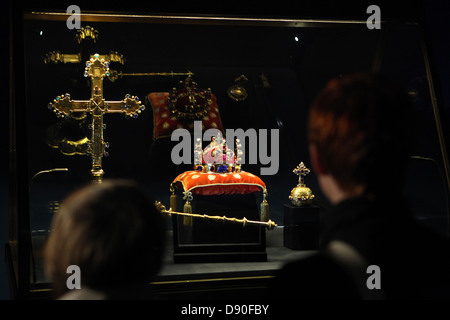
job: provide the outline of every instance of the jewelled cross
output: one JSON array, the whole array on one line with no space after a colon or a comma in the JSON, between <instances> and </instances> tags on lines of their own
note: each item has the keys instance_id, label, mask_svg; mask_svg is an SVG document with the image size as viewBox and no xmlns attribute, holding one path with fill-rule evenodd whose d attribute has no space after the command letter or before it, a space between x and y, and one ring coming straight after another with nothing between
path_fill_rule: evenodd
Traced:
<instances>
[{"instance_id":1,"label":"jewelled cross","mask_svg":"<svg viewBox=\"0 0 450 320\"><path fill-rule=\"evenodd\" d=\"M53 109L58 117L69 117L76 112L86 112L91 115L92 121L88 128L91 129L91 138L88 144L87 153L91 155L92 159L92 165L91 174L94 182L101 182L103 178L104 172L102 168L102 157L107 155L106 149L109 145L103 138L103 130L106 126L103 122L103 115L107 113L123 113L127 117L136 118L144 109L138 97L127 94L123 100L119 101L106 101L103 97L103 78L109 76L110 72L109 67L109 61L105 61L103 57L96 53L91 59L87 61L84 76L91 78L91 96L90 100L71 100L70 94L58 96L48 105L49 109Z\"/></svg>"},{"instance_id":2,"label":"jewelled cross","mask_svg":"<svg viewBox=\"0 0 450 320\"><path fill-rule=\"evenodd\" d=\"M299 182L297 182L301 185L304 184L303 176L304 177L310 173L310 169L309 169L305 166L303 162L301 162L293 171L293 173L299 176Z\"/></svg>"}]
</instances>

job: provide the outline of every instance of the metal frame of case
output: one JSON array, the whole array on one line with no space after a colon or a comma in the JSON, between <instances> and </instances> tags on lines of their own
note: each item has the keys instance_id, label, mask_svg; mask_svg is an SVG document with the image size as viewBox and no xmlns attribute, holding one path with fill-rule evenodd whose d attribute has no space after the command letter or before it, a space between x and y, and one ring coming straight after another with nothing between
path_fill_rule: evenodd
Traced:
<instances>
[{"instance_id":1,"label":"metal frame of case","mask_svg":"<svg viewBox=\"0 0 450 320\"><path fill-rule=\"evenodd\" d=\"M30 11L18 4L10 4L9 20L10 34L10 52L9 97L10 147L9 158L10 162L9 175L10 196L9 207L9 242L6 246L7 259L10 270L12 294L13 298L22 299L37 298L48 293L48 287L33 286L30 282L30 227L27 161L27 151L26 122L20 116L21 106L26 100L23 91L25 80L23 25L24 20L34 19L41 20L65 20L69 17L65 12L40 10ZM188 14L131 14L116 12L106 13L98 12L82 13L81 21L104 21L122 23L132 22L149 23L215 25L265 26L274 27L344 27L365 24L366 20L316 19L276 18L257 16L239 16ZM450 168L445 139L445 130L443 126L441 105L442 101L439 91L432 58L430 44L426 28L421 22L414 19L414 21L400 22L383 21L383 26L386 26L381 35L375 60L373 62L373 70L377 71L383 58L383 50L384 42L383 32L388 32L390 27L395 27L396 23L406 23L421 30L421 39L422 49L427 75L432 104L442 157L447 198L450 190Z\"/></svg>"}]
</instances>

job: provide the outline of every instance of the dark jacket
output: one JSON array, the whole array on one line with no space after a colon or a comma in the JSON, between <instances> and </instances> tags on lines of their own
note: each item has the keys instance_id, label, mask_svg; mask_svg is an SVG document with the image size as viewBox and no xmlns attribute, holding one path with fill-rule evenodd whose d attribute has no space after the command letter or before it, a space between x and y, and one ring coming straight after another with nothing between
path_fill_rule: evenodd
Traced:
<instances>
[{"instance_id":1,"label":"dark jacket","mask_svg":"<svg viewBox=\"0 0 450 320\"><path fill-rule=\"evenodd\" d=\"M448 242L415 221L403 197L392 197L388 199L363 197L343 201L322 217L321 246L319 253L315 256L286 265L279 273L274 282L273 293L285 290L292 293L298 287L298 294L289 298L332 299L359 299L363 298L402 299L450 299L450 293L450 251ZM337 254L330 253L330 247L337 242L347 245L358 255L357 268L352 268L352 262L348 263ZM381 289L368 289L366 281L371 275L366 268L372 265L379 266Z\"/></svg>"}]
</instances>

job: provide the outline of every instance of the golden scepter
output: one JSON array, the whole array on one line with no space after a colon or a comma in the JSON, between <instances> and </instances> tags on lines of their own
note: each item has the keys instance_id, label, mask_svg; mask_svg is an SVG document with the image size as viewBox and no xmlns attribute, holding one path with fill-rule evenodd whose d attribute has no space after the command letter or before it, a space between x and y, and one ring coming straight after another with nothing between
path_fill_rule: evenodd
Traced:
<instances>
[{"instance_id":1,"label":"golden scepter","mask_svg":"<svg viewBox=\"0 0 450 320\"><path fill-rule=\"evenodd\" d=\"M167 210L165 206L158 201L156 201L155 204L156 208L161 212L165 214L171 215L172 214L191 217L196 218L209 219L217 221L236 223L241 224L245 227L247 225L258 225L267 227L268 230L271 230L278 226L277 224L271 220L267 221L259 221L249 220L245 217L241 219L235 218L231 218L224 216L212 216L204 214L199 214L180 212L172 211L172 209Z\"/></svg>"},{"instance_id":2,"label":"golden scepter","mask_svg":"<svg viewBox=\"0 0 450 320\"><path fill-rule=\"evenodd\" d=\"M108 79L113 82L116 80L125 76L134 76L132 77L141 76L168 76L172 77L177 76L188 76L190 77L195 74L190 71L186 72L172 72L174 71L168 72L149 72L145 73L141 72L137 73L124 73L121 71L114 70L110 70L110 75L109 73Z\"/></svg>"}]
</instances>

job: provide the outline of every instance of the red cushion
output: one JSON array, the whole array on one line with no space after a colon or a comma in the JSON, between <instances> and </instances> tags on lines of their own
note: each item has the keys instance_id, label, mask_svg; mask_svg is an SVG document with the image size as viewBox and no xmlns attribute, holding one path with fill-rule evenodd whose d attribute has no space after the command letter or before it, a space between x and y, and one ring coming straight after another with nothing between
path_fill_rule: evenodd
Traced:
<instances>
[{"instance_id":1,"label":"red cushion","mask_svg":"<svg viewBox=\"0 0 450 320\"><path fill-rule=\"evenodd\" d=\"M183 128L193 132L194 125L194 121L179 121L177 117L173 115L168 108L168 100L169 92L153 92L148 95L148 98L151 104L153 112L153 118L154 124L153 135L155 139L166 137L170 136L173 131L178 128ZM202 120L202 130L206 130L210 128L215 128L219 130L223 133L224 131L220 116L219 109L214 95L211 95L212 102L210 103L208 113Z\"/></svg>"},{"instance_id":2,"label":"red cushion","mask_svg":"<svg viewBox=\"0 0 450 320\"><path fill-rule=\"evenodd\" d=\"M253 193L265 190L266 186L264 182L257 176L244 171L237 173L204 173L196 171L186 171L174 179L173 184L180 186L181 184L183 191L190 191L194 194L199 195L212 195L235 194L246 194Z\"/></svg>"}]
</instances>

